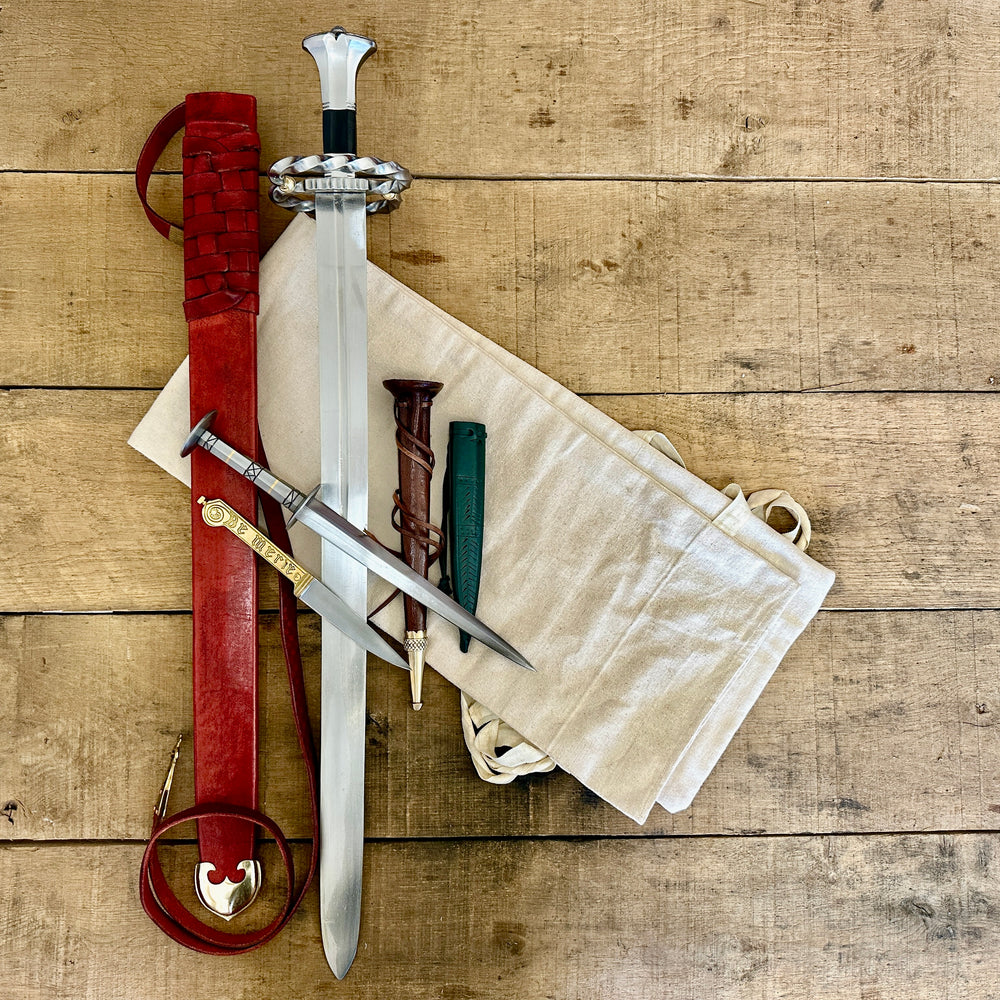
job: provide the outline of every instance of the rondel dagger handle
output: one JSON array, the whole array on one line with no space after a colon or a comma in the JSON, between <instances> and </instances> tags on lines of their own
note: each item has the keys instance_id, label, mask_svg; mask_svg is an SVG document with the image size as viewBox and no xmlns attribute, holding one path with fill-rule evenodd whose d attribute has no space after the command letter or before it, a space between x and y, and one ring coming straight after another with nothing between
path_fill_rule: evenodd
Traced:
<instances>
[{"instance_id":1,"label":"rondel dagger handle","mask_svg":"<svg viewBox=\"0 0 1000 1000\"><path fill-rule=\"evenodd\" d=\"M275 499L293 514L307 499L305 495L271 474L269 470L241 453L211 433L210 429L218 412L214 409L204 416L192 429L181 450L181 456L186 457L197 447L201 447Z\"/></svg>"},{"instance_id":2,"label":"rondel dagger handle","mask_svg":"<svg viewBox=\"0 0 1000 1000\"><path fill-rule=\"evenodd\" d=\"M325 153L357 154L356 126L356 77L361 65L376 49L376 43L370 38L349 33L339 25L328 32L309 36L302 43L303 47L315 60L319 70L323 111L323 149Z\"/></svg>"}]
</instances>

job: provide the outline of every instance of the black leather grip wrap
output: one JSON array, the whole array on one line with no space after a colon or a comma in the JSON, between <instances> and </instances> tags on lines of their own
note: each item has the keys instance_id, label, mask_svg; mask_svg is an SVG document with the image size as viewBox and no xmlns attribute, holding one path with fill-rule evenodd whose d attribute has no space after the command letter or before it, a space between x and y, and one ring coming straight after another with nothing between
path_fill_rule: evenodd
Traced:
<instances>
[{"instance_id":1,"label":"black leather grip wrap","mask_svg":"<svg viewBox=\"0 0 1000 1000\"><path fill-rule=\"evenodd\" d=\"M356 109L323 109L323 147L325 153L341 153L356 154L357 150L356 127Z\"/></svg>"}]
</instances>

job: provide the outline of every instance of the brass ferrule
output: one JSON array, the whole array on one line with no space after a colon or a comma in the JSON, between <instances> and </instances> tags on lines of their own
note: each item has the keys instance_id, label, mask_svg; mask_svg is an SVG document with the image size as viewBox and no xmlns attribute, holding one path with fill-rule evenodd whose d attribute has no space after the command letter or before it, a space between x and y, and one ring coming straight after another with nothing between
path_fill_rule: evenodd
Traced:
<instances>
[{"instance_id":1,"label":"brass ferrule","mask_svg":"<svg viewBox=\"0 0 1000 1000\"><path fill-rule=\"evenodd\" d=\"M403 643L403 647L407 654L410 670L411 701L414 710L419 711L422 707L422 684L427 641L427 632L422 631L406 631Z\"/></svg>"}]
</instances>

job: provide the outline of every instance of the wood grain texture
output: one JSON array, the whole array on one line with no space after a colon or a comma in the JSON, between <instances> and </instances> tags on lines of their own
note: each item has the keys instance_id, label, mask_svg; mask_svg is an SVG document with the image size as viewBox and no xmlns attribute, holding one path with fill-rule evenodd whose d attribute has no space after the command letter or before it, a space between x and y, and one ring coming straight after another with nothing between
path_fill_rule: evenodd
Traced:
<instances>
[{"instance_id":1,"label":"wood grain texture","mask_svg":"<svg viewBox=\"0 0 1000 1000\"><path fill-rule=\"evenodd\" d=\"M688 0L670 5L625 0L576 4L570 17L560 0L541 0L523 8L436 0L416 6L397 0L376 8L350 0L337 8L344 25L377 38L380 52L360 77L360 149L426 174L453 176L621 175L812 176L992 176L1000 153L994 121L1000 71L992 55L1000 45L1000 26L991 7L966 0L934 0L911 6L866 2L775 4ZM293 18L260 0L236 5L210 0L185 17L164 0L140 4L13 1L4 7L6 92L0 126L6 138L3 167L35 170L128 170L152 125L188 91L223 89L257 94L266 165L283 155L318 151L320 107L315 65L299 49L303 35L328 23L330 12L316 3L299 6ZM57 24L61 58L47 58Z\"/></svg>"},{"instance_id":2,"label":"wood grain texture","mask_svg":"<svg viewBox=\"0 0 1000 1000\"><path fill-rule=\"evenodd\" d=\"M772 834L995 829L1000 808L1000 747L994 733L1000 713L1000 612L898 612L894 613L822 613L795 645L689 810L672 816L658 807L640 828L560 770L496 787L476 777L462 739L456 690L436 674L428 673L424 711L411 712L403 673L371 660L368 688L366 833L373 838L615 835ZM190 618L186 616L0 616L0 838L15 840L142 839L148 832L149 817L176 733L190 734ZM261 804L289 836L307 837L306 788L291 720L283 662L273 616L263 616L261 683ZM319 700L319 632L315 615L302 615L300 627L314 722ZM192 804L190 743L186 745L175 780L171 810Z\"/></svg>"},{"instance_id":3,"label":"wood grain texture","mask_svg":"<svg viewBox=\"0 0 1000 1000\"><path fill-rule=\"evenodd\" d=\"M591 402L630 429L659 428L671 438L692 472L719 488L738 482L745 490L784 487L806 507L814 525L810 554L839 573L826 606L844 608L996 607L999 559L990 540L998 527L997 484L991 470L1000 440L994 442L996 422L993 394L748 394L743 395L597 396Z\"/></svg>"},{"instance_id":4,"label":"wood grain texture","mask_svg":"<svg viewBox=\"0 0 1000 1000\"><path fill-rule=\"evenodd\" d=\"M353 998L411 997L493 1000L596 996L634 1000L709 996L811 1000L816 997L915 996L968 1000L995 996L995 953L1000 935L996 886L997 835L969 834L954 836L839 837L556 842L410 842L367 845L364 874L365 890L358 958L338 992ZM166 940L140 912L135 884L141 849L132 845L0 847L0 924L8 930L0 941L5 976L24 1000L102 1000L106 997L167 998L189 993L224 1000L265 996L328 997L335 985L322 957L314 890L304 909L277 940L255 954L211 961ZM189 881L193 847L165 849L176 881Z\"/></svg>"},{"instance_id":5,"label":"wood grain texture","mask_svg":"<svg viewBox=\"0 0 1000 1000\"><path fill-rule=\"evenodd\" d=\"M455 689L430 673L423 712L410 712L403 674L369 665L364 912L358 960L338 986L323 961L314 887L303 913L264 951L221 962L173 945L140 914L136 884L141 847L171 744L191 724L188 493L124 442L186 350L179 255L144 222L129 173L152 125L190 90L241 90L258 95L264 161L319 149L320 113L315 65L299 48L304 34L331 26L329 9L310 2L290 10L259 2L133 3L9 0L1 9L0 386L49 388L0 392L0 841L0 965L6 992L20 1000L319 997L557 1000L580 998L993 998L996 987L1000 665L997 361L997 194L1000 17L973 0L748 2L459 4L454 0L338 6L337 20L377 38L381 50L360 76L360 150L403 163L420 177L398 213L370 224L370 258L408 285L627 424L666 430L696 473L716 485L787 486L814 517L813 555L839 573L828 607L796 643L689 810L672 817L658 808L640 829L560 771L497 788L475 778L461 737ZM304 794L273 614L262 615L262 804L291 836L305 836ZM172 143L152 184L154 203L177 215L179 144ZM191 894L191 843L163 851L176 887ZM317 705L317 618L302 616L308 686ZM172 807L192 801L191 758L183 756ZM288 219L264 205L265 247Z\"/></svg>"},{"instance_id":6,"label":"wood grain texture","mask_svg":"<svg viewBox=\"0 0 1000 1000\"><path fill-rule=\"evenodd\" d=\"M628 427L661 429L673 439L693 472L719 488L734 481L749 490L776 487L787 488L813 516L813 556L839 574L826 606L846 608L996 607L1000 554L995 457L1000 450L1000 398L992 394L761 394L738 395L596 396L592 401ZM0 499L0 520L8 529L5 572L0 580L0 612L186 609L190 604L188 491L125 443L153 398L153 392L20 390L0 393L0 454L8 487Z\"/></svg>"},{"instance_id":7,"label":"wood grain texture","mask_svg":"<svg viewBox=\"0 0 1000 1000\"><path fill-rule=\"evenodd\" d=\"M819 389L860 390L991 390L1000 376L989 332L1000 326L1000 307L992 268L1000 249L1000 213L993 185L796 183L506 182L419 181L396 213L369 223L370 258L413 289L577 392L698 392ZM187 351L187 331L181 311L182 265L180 250L155 234L140 211L130 176L53 175L47 182L52 199L48 224L38 217L37 179L30 175L0 174L0 223L6 235L0 258L5 274L0 317L8 333L0 344L0 385L162 386ZM163 213L178 217L180 178L159 175L150 188ZM263 194L264 244L268 247L288 220Z\"/></svg>"}]
</instances>

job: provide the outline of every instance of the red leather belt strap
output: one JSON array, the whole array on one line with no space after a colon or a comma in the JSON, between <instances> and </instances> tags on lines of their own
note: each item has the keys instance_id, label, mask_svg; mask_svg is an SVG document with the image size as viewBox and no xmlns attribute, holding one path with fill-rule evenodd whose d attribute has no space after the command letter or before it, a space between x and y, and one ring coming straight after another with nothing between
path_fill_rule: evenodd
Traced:
<instances>
[{"instance_id":1,"label":"red leather belt strap","mask_svg":"<svg viewBox=\"0 0 1000 1000\"><path fill-rule=\"evenodd\" d=\"M316 761L306 708L292 584L283 579L279 586L281 632L299 741L309 779L313 826L313 850L308 874L296 893L289 845L276 825L257 810L257 573L254 553L231 534L210 528L202 519L198 497L221 497L248 520L255 521L259 498L274 542L287 551L289 544L280 506L208 454L197 450L192 457L193 650L195 806L167 820L157 815L142 866L140 895L145 911L169 936L195 950L215 954L240 953L270 940L298 907L315 870L318 845ZM256 349L259 139L255 130L255 98L245 95L205 93L191 95L156 126L140 154L136 174L137 191L148 218L160 234L171 237L178 229L149 207L146 195L151 170L172 136L183 126L185 311L189 326L191 423L215 408L221 433L252 457L263 457L256 425ZM268 926L242 935L218 931L189 913L168 886L158 860L157 842L169 830L189 820L197 820L200 861L215 867L207 876L209 883L239 883L246 876L237 866L254 858L255 829L260 827L275 837L286 869L287 891L281 911Z\"/></svg>"},{"instance_id":2,"label":"red leather belt strap","mask_svg":"<svg viewBox=\"0 0 1000 1000\"><path fill-rule=\"evenodd\" d=\"M220 434L233 434L232 443L256 459L256 315L257 311L259 138L256 132L255 99L246 95L208 93L187 96L183 152L185 314L189 325L190 412L192 425L211 409L219 410ZM193 652L195 800L254 808L257 801L257 575L255 554L233 536L228 537L203 522L198 497L220 497L252 523L257 511L254 485L203 451L191 457L192 490ZM198 821L199 860L216 866L208 881L239 883L245 876L237 866L254 858L254 826L228 817Z\"/></svg>"}]
</instances>

